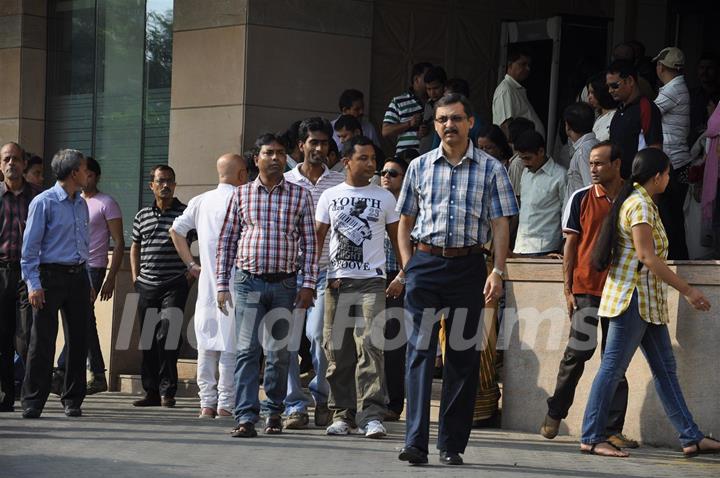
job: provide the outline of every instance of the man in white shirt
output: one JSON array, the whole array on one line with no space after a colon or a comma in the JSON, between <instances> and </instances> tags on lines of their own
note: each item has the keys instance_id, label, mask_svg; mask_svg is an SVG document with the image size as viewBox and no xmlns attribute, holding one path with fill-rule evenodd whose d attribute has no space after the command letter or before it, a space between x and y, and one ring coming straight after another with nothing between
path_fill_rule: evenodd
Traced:
<instances>
[{"instance_id":1,"label":"man in white shirt","mask_svg":"<svg viewBox=\"0 0 720 478\"><path fill-rule=\"evenodd\" d=\"M521 84L530 74L531 57L524 53L515 51L508 53L506 74L504 78L499 84L494 93L492 103L493 123L501 126L511 118L520 117L525 117L534 123L536 131L545 137L545 127L527 97L527 91Z\"/></svg>"},{"instance_id":2,"label":"man in white shirt","mask_svg":"<svg viewBox=\"0 0 720 478\"><path fill-rule=\"evenodd\" d=\"M198 349L197 372L201 410L199 417L212 419L218 416L231 417L235 404L234 374L236 358L234 314L232 308L226 316L219 310L216 301L215 259L218 239L228 205L236 187L248 182L248 168L244 158L236 154L225 154L217 160L218 187L191 199L183 213L174 220L170 233L175 248L193 276L199 279L194 321L194 326ZM200 264L195 262L186 238L191 230L197 230Z\"/></svg>"},{"instance_id":3,"label":"man in white shirt","mask_svg":"<svg viewBox=\"0 0 720 478\"><path fill-rule=\"evenodd\" d=\"M285 181L304 187L311 193L314 204L318 204L321 195L328 189L345 181L345 175L340 172L332 171L326 166L329 144L332 139L332 129L330 124L325 118L313 117L300 122L298 143L304 159L300 164L284 174ZM306 317L300 318L306 321L305 333L310 343L310 350L315 376L308 385L309 390L315 403L314 422L316 426L327 426L330 420L328 405L329 386L326 378L327 362L323 348L323 325L326 279L329 260L328 255L329 236L319 257L319 273L317 282L315 304L306 311ZM307 409L310 401L302 388L298 360L294 358L290 360L288 372L288 386L285 400L286 410L285 429L306 429L310 421ZM303 276L298 274L298 283L302 284Z\"/></svg>"},{"instance_id":4,"label":"man in white shirt","mask_svg":"<svg viewBox=\"0 0 720 478\"><path fill-rule=\"evenodd\" d=\"M658 199L658 208L668 236L669 244L668 258L675 260L688 260L688 254L685 236L683 207L688 188L687 181L682 181L682 177L686 176L691 160L687 139L690 133L690 95L683 74L685 59L682 51L674 47L669 47L664 49L652 60L656 62L656 72L663 85L654 101L661 113L663 141L662 148L671 160L672 166L668 186Z\"/></svg>"},{"instance_id":5,"label":"man in white shirt","mask_svg":"<svg viewBox=\"0 0 720 478\"><path fill-rule=\"evenodd\" d=\"M327 435L347 435L357 422L367 438L381 438L387 434L382 422L386 411L387 396L384 384L383 332L386 289L386 261L384 243L386 231L397 255L397 230L399 215L395 210L396 200L392 193L369 182L376 169L375 153L371 139L358 135L345 144L346 152L352 147L352 152L343 158L347 173L345 182L322 193L316 208L317 238L321 245L330 232L330 260L325 301L324 347L328 360L327 378L330 385L329 406L333 413L333 422L326 430ZM390 286L386 293L397 296L403 289ZM398 281L402 282L405 273L400 272Z\"/></svg>"},{"instance_id":6,"label":"man in white shirt","mask_svg":"<svg viewBox=\"0 0 720 478\"><path fill-rule=\"evenodd\" d=\"M566 133L571 143L573 150L568 170L568 179L566 195L566 201L577 190L590 185L592 181L589 164L589 158L591 150L598 142L593 131L595 116L593 109L588 103L580 102L569 105L563 112Z\"/></svg>"},{"instance_id":7,"label":"man in white shirt","mask_svg":"<svg viewBox=\"0 0 720 478\"><path fill-rule=\"evenodd\" d=\"M526 131L515 141L514 146L526 168L523 172L521 181L522 188L518 230L514 251L516 255L553 257L560 251L562 243L561 219L567 185L567 171L545 154L545 144L541 135L535 131Z\"/></svg>"}]
</instances>

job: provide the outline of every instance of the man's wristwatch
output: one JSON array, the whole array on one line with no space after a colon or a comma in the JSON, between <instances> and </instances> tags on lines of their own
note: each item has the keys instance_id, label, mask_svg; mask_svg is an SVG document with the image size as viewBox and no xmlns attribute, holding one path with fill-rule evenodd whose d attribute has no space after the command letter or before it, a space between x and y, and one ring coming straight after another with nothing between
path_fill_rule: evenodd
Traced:
<instances>
[{"instance_id":1,"label":"man's wristwatch","mask_svg":"<svg viewBox=\"0 0 720 478\"><path fill-rule=\"evenodd\" d=\"M405 285L406 283L406 278L404 276L402 277L398 275L395 278L400 284Z\"/></svg>"},{"instance_id":2,"label":"man's wristwatch","mask_svg":"<svg viewBox=\"0 0 720 478\"><path fill-rule=\"evenodd\" d=\"M191 270L193 267L197 265L194 261L191 261L191 262L187 264L187 270Z\"/></svg>"},{"instance_id":3,"label":"man's wristwatch","mask_svg":"<svg viewBox=\"0 0 720 478\"><path fill-rule=\"evenodd\" d=\"M494 267L491 272L496 274L502 279L504 279L504 271L498 268Z\"/></svg>"}]
</instances>

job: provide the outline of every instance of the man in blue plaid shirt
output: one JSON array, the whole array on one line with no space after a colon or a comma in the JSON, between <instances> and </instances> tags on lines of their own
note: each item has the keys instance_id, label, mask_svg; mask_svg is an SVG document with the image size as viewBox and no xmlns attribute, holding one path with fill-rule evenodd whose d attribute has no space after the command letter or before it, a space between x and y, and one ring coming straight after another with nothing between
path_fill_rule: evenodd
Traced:
<instances>
[{"instance_id":1,"label":"man in blue plaid shirt","mask_svg":"<svg viewBox=\"0 0 720 478\"><path fill-rule=\"evenodd\" d=\"M414 160L409 166L397 205L397 211L401 213L398 240L406 282L405 306L414 323L407 349L406 381L407 397L407 423L405 445L398 458L413 464L427 463L429 432L429 411L440 316L445 314L448 342L445 356L437 447L440 451L440 463L459 466L470 435L479 371L479 344L456 344L456 338L477 336L484 304L502 295L502 281L509 240L509 217L519 213L515 195L505 169L499 161L473 146L467 137L474 123L471 105L463 95L449 94L437 101L434 118L436 131L441 139L441 146ZM490 239L492 229L495 268L487 275L484 244ZM452 330L456 315L461 332ZM483 295L477 293L479 284L484 284Z\"/></svg>"}]
</instances>

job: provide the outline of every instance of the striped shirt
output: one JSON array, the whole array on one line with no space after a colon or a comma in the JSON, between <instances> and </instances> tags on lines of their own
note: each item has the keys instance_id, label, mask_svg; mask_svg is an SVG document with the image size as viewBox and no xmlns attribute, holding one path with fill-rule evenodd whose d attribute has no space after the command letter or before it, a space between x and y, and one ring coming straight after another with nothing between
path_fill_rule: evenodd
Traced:
<instances>
[{"instance_id":1,"label":"striped shirt","mask_svg":"<svg viewBox=\"0 0 720 478\"><path fill-rule=\"evenodd\" d=\"M512 216L518 214L518 205L507 173L501 162L470 144L462 160L454 167L443 155L442 146L415 159L409 165L398 201L396 210L404 215L417 217L411 236L413 240L439 247L461 247L485 244L490 240L490 225L488 220L506 216Z\"/></svg>"},{"instance_id":2,"label":"striped shirt","mask_svg":"<svg viewBox=\"0 0 720 478\"><path fill-rule=\"evenodd\" d=\"M386 273L388 274L396 272L399 272L400 268L391 242L389 237L386 232L384 240L384 247L386 259Z\"/></svg>"},{"instance_id":3,"label":"striped shirt","mask_svg":"<svg viewBox=\"0 0 720 478\"><path fill-rule=\"evenodd\" d=\"M411 88L409 91L392 99L384 115L383 123L392 124L397 124L409 122L413 116L423 113L424 107L421 101L415 95ZM420 144L417 128L412 128L398 135L396 149L396 154L406 149L418 149Z\"/></svg>"},{"instance_id":4,"label":"striped shirt","mask_svg":"<svg viewBox=\"0 0 720 478\"><path fill-rule=\"evenodd\" d=\"M22 239L27 220L29 205L32 199L42 191L38 187L27 182L24 182L23 187L19 194L15 194L7 188L6 182L0 183L0 262L19 262L21 257Z\"/></svg>"},{"instance_id":5,"label":"striped shirt","mask_svg":"<svg viewBox=\"0 0 720 478\"><path fill-rule=\"evenodd\" d=\"M690 95L683 75L679 75L660 88L657 96L654 101L662 115L663 149L669 157L675 170L690 162L691 158L687 141L690 129Z\"/></svg>"},{"instance_id":6,"label":"striped shirt","mask_svg":"<svg viewBox=\"0 0 720 478\"><path fill-rule=\"evenodd\" d=\"M628 308L634 291L638 289L639 312L642 319L653 324L665 324L669 322L667 299L667 285L645 267L638 270L640 265L632 238L632 227L639 224L647 224L651 225L656 255L665 261L668 251L668 240L657 207L645 189L639 183L634 183L634 190L620 208L617 228L618 234L618 255L610 266L607 278L604 286L598 315L602 317L617 317Z\"/></svg>"},{"instance_id":7,"label":"striped shirt","mask_svg":"<svg viewBox=\"0 0 720 478\"><path fill-rule=\"evenodd\" d=\"M181 215L187 206L174 197L171 207L163 211L155 203L151 206L141 209L136 215L133 222L132 241L140 246L140 271L137 280L144 284L151 286L158 286L176 278L187 271L187 267L177 253L169 233L175 219ZM188 236L188 244L194 240L194 233Z\"/></svg>"},{"instance_id":8,"label":"striped shirt","mask_svg":"<svg viewBox=\"0 0 720 478\"><path fill-rule=\"evenodd\" d=\"M258 177L255 181L239 187L233 193L219 237L216 260L217 264L217 292L227 292L233 265L252 274L295 273L298 269L296 262L300 249L305 253L301 269L303 273L303 287L315 289L318 274L316 236L314 226L314 208L311 193L299 185L283 180L268 191Z\"/></svg>"},{"instance_id":9,"label":"striped shirt","mask_svg":"<svg viewBox=\"0 0 720 478\"><path fill-rule=\"evenodd\" d=\"M332 171L324 165L324 172L314 185L308 178L304 176L300 170L302 162L294 168L284 174L285 180L289 182L303 187L310 192L315 206L323 192L331 187L338 185L344 182L346 176L341 172ZM330 234L327 234L319 259L318 266L320 270L326 269L329 262L329 248Z\"/></svg>"}]
</instances>

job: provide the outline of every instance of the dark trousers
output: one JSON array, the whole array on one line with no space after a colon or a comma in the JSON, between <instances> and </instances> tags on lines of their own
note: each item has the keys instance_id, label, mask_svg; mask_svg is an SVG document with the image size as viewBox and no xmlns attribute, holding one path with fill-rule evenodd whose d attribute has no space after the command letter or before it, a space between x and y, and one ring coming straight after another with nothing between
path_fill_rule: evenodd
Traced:
<instances>
[{"instance_id":1,"label":"dark trousers","mask_svg":"<svg viewBox=\"0 0 720 478\"><path fill-rule=\"evenodd\" d=\"M141 326L140 346L142 353L141 375L143 388L148 395L159 394L170 399L176 395L178 381L177 364L179 352L183 341L182 334L183 313L189 290L188 280L182 275L159 286L148 286L136 280L135 287L140 296L138 304L138 314ZM144 330L147 322L148 330Z\"/></svg>"},{"instance_id":2,"label":"dark trousers","mask_svg":"<svg viewBox=\"0 0 720 478\"><path fill-rule=\"evenodd\" d=\"M96 317L94 311L94 305L91 306L91 316L88 322L87 340L88 346L88 354L87 358L90 371L94 374L103 374L105 371L105 365L101 351L97 329ZM91 284L96 294L96 300L99 295L106 273L106 268L90 268L90 272ZM66 344L62 350L57 363L59 369L65 369L65 357L67 350Z\"/></svg>"},{"instance_id":3,"label":"dark trousers","mask_svg":"<svg viewBox=\"0 0 720 478\"><path fill-rule=\"evenodd\" d=\"M600 297L589 295L575 295L576 303L578 308L572 319L570 334L570 339L560 363L555 392L548 400L548 416L558 420L566 418L573 402L576 388L584 370L585 364L594 354L597 344L596 332L598 323L597 311L600 303ZM621 433L623 429L628 399L628 384L624 375L619 383L611 404L607 425L608 436ZM600 318L602 334L601 353L604 353L609 325L608 318Z\"/></svg>"},{"instance_id":4,"label":"dark trousers","mask_svg":"<svg viewBox=\"0 0 720 478\"><path fill-rule=\"evenodd\" d=\"M384 350L384 367L388 400L387 409L400 415L404 409L405 393L405 380L406 340L404 339L407 335L404 318L400 313L404 303L403 294L397 298L387 297L386 302L387 320L385 328L385 339L399 341L399 337L403 337L402 346L391 350ZM388 287L399 272L388 272L387 283ZM390 310L397 308L398 310Z\"/></svg>"},{"instance_id":5,"label":"dark trousers","mask_svg":"<svg viewBox=\"0 0 720 478\"><path fill-rule=\"evenodd\" d=\"M42 410L49 396L58 325L58 312L62 310L62 317L66 343L68 347L64 391L60 399L66 407L80 407L85 397L86 389L85 364L87 356L87 323L90 313L90 286L87 270L83 267L77 267L71 270L57 267L48 267L40 264L40 280L45 294L45 303L41 310L33 310L33 320L30 343L22 392L22 408L34 408Z\"/></svg>"},{"instance_id":6,"label":"dark trousers","mask_svg":"<svg viewBox=\"0 0 720 478\"><path fill-rule=\"evenodd\" d=\"M685 216L683 208L688 189L688 185L679 181L681 174L690 166L685 166L675 171L671 166L670 175L670 179L666 190L658 196L657 201L659 212L668 237L669 246L668 255L668 259L673 260L686 260L689 258L685 234L684 218Z\"/></svg>"},{"instance_id":7,"label":"dark trousers","mask_svg":"<svg viewBox=\"0 0 720 478\"><path fill-rule=\"evenodd\" d=\"M480 354L476 342L467 347L456 347L457 337L470 338L476 336L484 303L482 288L486 279L485 257L481 255L452 258L437 257L417 250L406 267L407 282L406 287L405 306L413 321L413 329L407 347L406 378L407 403L405 444L428 452L431 392L437 346L440 314L445 317L448 337L443 368L443 379L439 419L437 449L463 454L470 436L475 398L478 384ZM427 308L433 312L424 314ZM463 326L462 331L453 329Z\"/></svg>"},{"instance_id":8,"label":"dark trousers","mask_svg":"<svg viewBox=\"0 0 720 478\"><path fill-rule=\"evenodd\" d=\"M19 263L2 263L0 267L0 409L12 409L15 398L15 385L14 356L16 348L15 344L17 307L20 302L27 304L27 291L21 278Z\"/></svg>"}]
</instances>

